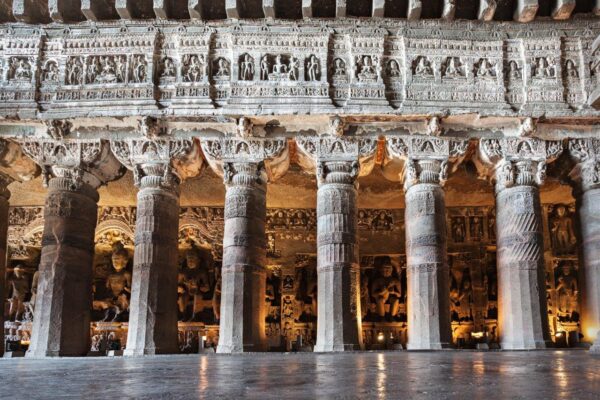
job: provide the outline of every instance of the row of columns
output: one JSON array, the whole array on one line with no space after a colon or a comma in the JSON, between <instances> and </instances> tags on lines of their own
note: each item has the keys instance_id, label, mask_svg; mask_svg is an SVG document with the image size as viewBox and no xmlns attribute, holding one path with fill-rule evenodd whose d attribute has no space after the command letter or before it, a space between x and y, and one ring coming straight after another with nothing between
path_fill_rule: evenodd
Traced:
<instances>
[{"instance_id":1,"label":"row of columns","mask_svg":"<svg viewBox=\"0 0 600 400\"><path fill-rule=\"evenodd\" d=\"M83 355L88 349L94 235L99 186L124 174L122 164L133 171L138 192L132 296L126 356L177 352L177 233L180 181L199 173L203 162L197 142L189 139L140 138L113 142L73 140L53 141L22 141L23 150L43 168L48 187L37 302L29 357ZM543 274L543 240L539 187L545 178L545 166L562 152L561 143L530 138L480 139L475 164L495 181L496 195L500 337L503 349L542 349L549 340ZM219 353L266 350L264 313L266 252L265 229L267 182L283 174L289 162L286 139L225 137L201 142L206 161L223 177L226 187ZM318 186L317 198L318 312L316 351L324 352L353 350L362 348L357 227L357 178L370 172L378 139L329 135L296 138L299 165L316 171ZM405 214L408 292L408 348L413 350L440 349L451 345L446 241L444 185L449 173L461 162L468 149L467 141L416 136L393 136L386 138L386 168L397 172L391 174L404 183L406 198ZM600 159L600 140L584 139L570 142L570 152L578 163L571 176L579 185L578 203L582 237L582 262L587 284L584 300L584 335L593 338L600 327L600 202ZM0 214L8 216L7 179L0 194ZM1 253L6 247L6 223L0 226Z\"/></svg>"}]
</instances>

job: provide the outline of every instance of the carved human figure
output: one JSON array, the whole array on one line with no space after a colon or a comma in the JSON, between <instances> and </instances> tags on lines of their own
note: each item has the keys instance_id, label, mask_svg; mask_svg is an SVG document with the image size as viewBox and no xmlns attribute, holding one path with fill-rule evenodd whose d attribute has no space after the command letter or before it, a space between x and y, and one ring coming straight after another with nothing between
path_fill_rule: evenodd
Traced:
<instances>
[{"instance_id":1,"label":"carved human figure","mask_svg":"<svg viewBox=\"0 0 600 400\"><path fill-rule=\"evenodd\" d=\"M198 321L200 310L196 309L197 300L200 299L210 292L210 281L207 267L204 261L200 256L198 249L194 246L186 252L186 264L179 274L178 279L178 284L179 288L184 289L179 291L178 304L181 315L184 316L191 301L192 304L192 314L188 321Z\"/></svg>"},{"instance_id":2,"label":"carved human figure","mask_svg":"<svg viewBox=\"0 0 600 400\"><path fill-rule=\"evenodd\" d=\"M493 71L493 67L487 58L482 58L477 69L477 76L480 77L490 77L494 75Z\"/></svg>"},{"instance_id":3,"label":"carved human figure","mask_svg":"<svg viewBox=\"0 0 600 400\"><path fill-rule=\"evenodd\" d=\"M144 55L137 55L134 57L133 68L133 81L136 83L141 83L145 81L146 77L146 63Z\"/></svg>"},{"instance_id":4,"label":"carved human figure","mask_svg":"<svg viewBox=\"0 0 600 400\"><path fill-rule=\"evenodd\" d=\"M215 318L215 322L218 322L220 320L220 316L221 294L222 280L221 276L220 269L217 269L215 273L216 275L216 280L213 293L212 302L213 311Z\"/></svg>"},{"instance_id":5,"label":"carved human figure","mask_svg":"<svg viewBox=\"0 0 600 400\"><path fill-rule=\"evenodd\" d=\"M361 311L361 318L364 319L367 315L369 311L371 303L371 300L369 288L369 278L366 273L362 273L360 277L360 289Z\"/></svg>"},{"instance_id":6,"label":"carved human figure","mask_svg":"<svg viewBox=\"0 0 600 400\"><path fill-rule=\"evenodd\" d=\"M564 261L562 265L557 281L556 291L558 295L559 305L559 310L564 313L571 315L577 309L578 285L577 278L573 272L572 263L569 261Z\"/></svg>"},{"instance_id":7,"label":"carved human figure","mask_svg":"<svg viewBox=\"0 0 600 400\"><path fill-rule=\"evenodd\" d=\"M448 62L445 69L445 73L444 76L447 77L451 77L449 78L461 76L463 75L460 62L456 57L449 57Z\"/></svg>"},{"instance_id":8,"label":"carved human figure","mask_svg":"<svg viewBox=\"0 0 600 400\"><path fill-rule=\"evenodd\" d=\"M470 236L471 240L475 241L479 241L482 239L483 235L483 226L481 217L475 216L470 218Z\"/></svg>"},{"instance_id":9,"label":"carved human figure","mask_svg":"<svg viewBox=\"0 0 600 400\"><path fill-rule=\"evenodd\" d=\"M58 67L56 63L57 62L51 61L47 63L46 67L43 72L43 75L42 80L46 82L54 82L58 81Z\"/></svg>"},{"instance_id":10,"label":"carved human figure","mask_svg":"<svg viewBox=\"0 0 600 400\"><path fill-rule=\"evenodd\" d=\"M131 273L126 270L127 265L129 261L129 254L121 242L116 242L113 247L113 251L111 258L113 270L108 276L106 280L106 287L109 291L111 298L107 300L110 305L105 316L105 321L122 321L129 308L129 300L131 293Z\"/></svg>"},{"instance_id":11,"label":"carved human figure","mask_svg":"<svg viewBox=\"0 0 600 400\"><path fill-rule=\"evenodd\" d=\"M454 242L459 243L461 243L465 241L465 225L464 220L462 217L458 217L453 219L452 224L452 234Z\"/></svg>"},{"instance_id":12,"label":"carved human figure","mask_svg":"<svg viewBox=\"0 0 600 400\"><path fill-rule=\"evenodd\" d=\"M319 61L316 56L312 55L311 55L307 64L307 69L308 81L319 81L320 65Z\"/></svg>"},{"instance_id":13,"label":"carved human figure","mask_svg":"<svg viewBox=\"0 0 600 400\"><path fill-rule=\"evenodd\" d=\"M253 79L254 75L254 62L252 58L251 58L249 54L245 54L241 63L240 68L240 79L242 80L249 81Z\"/></svg>"},{"instance_id":14,"label":"carved human figure","mask_svg":"<svg viewBox=\"0 0 600 400\"><path fill-rule=\"evenodd\" d=\"M519 67L516 61L512 60L511 60L508 65L508 76L512 79L520 79L521 77L521 72Z\"/></svg>"},{"instance_id":15,"label":"carved human figure","mask_svg":"<svg viewBox=\"0 0 600 400\"><path fill-rule=\"evenodd\" d=\"M420 76L428 76L433 75L433 71L429 62L426 57L422 56L418 58L417 64L415 68L415 75Z\"/></svg>"},{"instance_id":16,"label":"carved human figure","mask_svg":"<svg viewBox=\"0 0 600 400\"><path fill-rule=\"evenodd\" d=\"M333 76L339 78L344 77L346 76L346 72L345 63L342 59L338 58L337 57L334 61L333 72Z\"/></svg>"},{"instance_id":17,"label":"carved human figure","mask_svg":"<svg viewBox=\"0 0 600 400\"><path fill-rule=\"evenodd\" d=\"M188 55L186 60L184 59L185 70L184 75L184 80L188 82L199 82L202 78L203 69L199 57L196 55Z\"/></svg>"},{"instance_id":18,"label":"carved human figure","mask_svg":"<svg viewBox=\"0 0 600 400\"><path fill-rule=\"evenodd\" d=\"M576 242L576 237L573 228L572 218L567 213L566 206L560 205L556 209L555 216L552 221L551 234L552 232L552 243L555 253L558 255L571 253Z\"/></svg>"},{"instance_id":19,"label":"carved human figure","mask_svg":"<svg viewBox=\"0 0 600 400\"><path fill-rule=\"evenodd\" d=\"M9 299L10 306L9 311L9 320L17 321L21 320L25 309L25 300L30 290L30 283L24 268L23 266L19 264L13 270L13 274L8 280L11 293Z\"/></svg>"},{"instance_id":20,"label":"carved human figure","mask_svg":"<svg viewBox=\"0 0 600 400\"><path fill-rule=\"evenodd\" d=\"M11 72L8 76L12 75L12 79L19 80L30 80L32 76L31 66L28 60L21 58L13 58L11 65Z\"/></svg>"},{"instance_id":21,"label":"carved human figure","mask_svg":"<svg viewBox=\"0 0 600 400\"><path fill-rule=\"evenodd\" d=\"M268 80L269 70L269 63L268 56L264 55L261 60L260 64L261 74L261 80Z\"/></svg>"},{"instance_id":22,"label":"carved human figure","mask_svg":"<svg viewBox=\"0 0 600 400\"><path fill-rule=\"evenodd\" d=\"M372 223L372 227L377 230L388 230L392 228L393 223L392 218L388 215L387 215L385 211L381 210L373 220Z\"/></svg>"},{"instance_id":23,"label":"carved human figure","mask_svg":"<svg viewBox=\"0 0 600 400\"><path fill-rule=\"evenodd\" d=\"M362 75L369 74L375 74L375 69L373 63L372 57L368 55L364 56L363 56L361 65L360 66L360 74L364 74Z\"/></svg>"},{"instance_id":24,"label":"carved human figure","mask_svg":"<svg viewBox=\"0 0 600 400\"><path fill-rule=\"evenodd\" d=\"M390 261L386 260L379 268L379 272L378 276L373 282L371 288L371 297L375 300L377 308L377 315L381 318L388 317L389 321L396 316L398 312L401 295L401 285L400 280L393 276L393 267ZM386 313L386 304L389 304L389 313Z\"/></svg>"},{"instance_id":25,"label":"carved human figure","mask_svg":"<svg viewBox=\"0 0 600 400\"><path fill-rule=\"evenodd\" d=\"M307 262L303 268L298 269L297 274L296 281L298 284L296 295L296 300L309 305L312 307L312 314L317 316L317 280L316 265Z\"/></svg>"},{"instance_id":26,"label":"carved human figure","mask_svg":"<svg viewBox=\"0 0 600 400\"><path fill-rule=\"evenodd\" d=\"M536 77L546 78L547 77L552 77L554 76L554 72L552 67L548 62L548 60L544 57L540 57L536 59L536 62L534 66L534 71L533 75Z\"/></svg>"},{"instance_id":27,"label":"carved human figure","mask_svg":"<svg viewBox=\"0 0 600 400\"><path fill-rule=\"evenodd\" d=\"M298 80L298 74L299 66L300 66L298 58L292 56L290 59L289 66L288 74L290 80L294 81Z\"/></svg>"},{"instance_id":28,"label":"carved human figure","mask_svg":"<svg viewBox=\"0 0 600 400\"><path fill-rule=\"evenodd\" d=\"M565 73L567 77L573 78L577 78L579 75L577 69L573 60L569 59L568 58L565 65L566 69Z\"/></svg>"},{"instance_id":29,"label":"carved human figure","mask_svg":"<svg viewBox=\"0 0 600 400\"><path fill-rule=\"evenodd\" d=\"M400 75L400 71L398 63L396 60L391 60L388 64L388 76L393 77L399 77Z\"/></svg>"},{"instance_id":30,"label":"carved human figure","mask_svg":"<svg viewBox=\"0 0 600 400\"><path fill-rule=\"evenodd\" d=\"M174 63L172 59L168 57L167 57L162 61L162 66L161 77L173 77L176 75L176 71Z\"/></svg>"},{"instance_id":31,"label":"carved human figure","mask_svg":"<svg viewBox=\"0 0 600 400\"><path fill-rule=\"evenodd\" d=\"M275 60L275 64L273 67L273 72L278 74L287 72L287 67L286 65L282 63L282 59L281 55L277 55Z\"/></svg>"},{"instance_id":32,"label":"carved human figure","mask_svg":"<svg viewBox=\"0 0 600 400\"><path fill-rule=\"evenodd\" d=\"M223 58L219 58L217 62L217 70L215 74L216 77L223 78L228 77L230 74L229 67L227 61Z\"/></svg>"}]
</instances>

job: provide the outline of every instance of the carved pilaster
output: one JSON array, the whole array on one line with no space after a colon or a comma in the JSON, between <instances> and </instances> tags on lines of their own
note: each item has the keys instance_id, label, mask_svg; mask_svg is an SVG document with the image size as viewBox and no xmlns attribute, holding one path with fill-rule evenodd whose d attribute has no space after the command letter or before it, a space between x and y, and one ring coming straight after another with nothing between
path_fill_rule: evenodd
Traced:
<instances>
[{"instance_id":1,"label":"carved pilaster","mask_svg":"<svg viewBox=\"0 0 600 400\"><path fill-rule=\"evenodd\" d=\"M36 140L21 140L23 151L40 165L44 174L44 184L48 189L44 211L44 224L37 299L30 347L27 353L27 357L68 356L85 355L89 349L88 344L92 286L92 267L94 252L94 234L97 218L98 186L122 175L122 167L110 152L108 144L100 140Z\"/></svg>"},{"instance_id":2,"label":"carved pilaster","mask_svg":"<svg viewBox=\"0 0 600 400\"><path fill-rule=\"evenodd\" d=\"M449 347L452 339L451 334L447 250L445 198L442 187L448 178L449 171L457 166L466 153L468 143L464 140L446 139L428 136L409 137L389 136L387 140L387 150L389 158L404 160L404 168L400 170L399 176L404 182L406 201L405 218L407 266L408 350L433 350Z\"/></svg>"},{"instance_id":3,"label":"carved pilaster","mask_svg":"<svg viewBox=\"0 0 600 400\"><path fill-rule=\"evenodd\" d=\"M560 141L546 141L534 138L505 138L503 139L484 139L480 141L478 159L480 169L494 180L496 193L498 286L499 290L499 324L502 349L510 350L544 348L549 339L544 273L542 221L539 188L546 176L546 164L554 160L563 150Z\"/></svg>"},{"instance_id":4,"label":"carved pilaster","mask_svg":"<svg viewBox=\"0 0 600 400\"><path fill-rule=\"evenodd\" d=\"M173 353L178 353L177 328L177 251L179 208L179 186L182 179L199 174L203 162L199 154L199 147L193 139L181 138L160 138L154 122L143 120L141 129L147 139L134 139L112 142L111 146L115 155L126 167L134 172L134 183L139 189L137 196L137 213L135 231L135 245L128 336L125 354L133 356Z\"/></svg>"},{"instance_id":5,"label":"carved pilaster","mask_svg":"<svg viewBox=\"0 0 600 400\"><path fill-rule=\"evenodd\" d=\"M359 253L357 231L357 179L361 173L368 173L372 167L372 158L377 146L377 138L344 137L334 134L320 137L301 137L297 138L301 163L310 168L316 168L318 185L317 200L317 241L318 309L317 336L315 351L324 352L356 350L363 347L360 304L360 280ZM334 128L333 133L340 131Z\"/></svg>"},{"instance_id":6,"label":"carved pilaster","mask_svg":"<svg viewBox=\"0 0 600 400\"><path fill-rule=\"evenodd\" d=\"M225 138L209 139L202 142L203 151L214 170L223 177L226 187L225 210L225 221L223 241L223 257L221 281L220 330L217 353L237 353L247 351L266 351L265 313L266 279L266 252L267 248L265 230L267 181L284 173L289 163L287 155L287 141L283 139L275 140L252 138L245 134L245 138Z\"/></svg>"},{"instance_id":7,"label":"carved pilaster","mask_svg":"<svg viewBox=\"0 0 600 400\"><path fill-rule=\"evenodd\" d=\"M570 175L575 185L574 191L579 219L580 233L579 237L581 249L582 261L580 265L581 287L582 332L584 341L590 343L594 342L591 351L600 353L600 345L599 341L600 335L600 139L573 139L569 141L569 154L576 164Z\"/></svg>"}]
</instances>

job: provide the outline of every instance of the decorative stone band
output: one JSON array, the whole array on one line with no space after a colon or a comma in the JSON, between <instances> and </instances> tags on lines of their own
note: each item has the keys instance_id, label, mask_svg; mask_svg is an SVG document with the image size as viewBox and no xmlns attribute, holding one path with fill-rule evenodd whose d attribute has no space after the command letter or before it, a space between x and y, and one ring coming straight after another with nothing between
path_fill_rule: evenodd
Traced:
<instances>
[{"instance_id":1,"label":"decorative stone band","mask_svg":"<svg viewBox=\"0 0 600 400\"><path fill-rule=\"evenodd\" d=\"M399 160L403 163L399 173L399 179L403 181L405 190L416 184L435 184L443 186L448 178L449 172L457 167L466 154L468 147L468 141L463 139L443 138L428 136L411 136L391 135L386 137L386 150L388 158L392 160Z\"/></svg>"},{"instance_id":2,"label":"decorative stone band","mask_svg":"<svg viewBox=\"0 0 600 400\"><path fill-rule=\"evenodd\" d=\"M20 140L23 152L34 160L42 169L44 186L47 187L51 178L60 178L57 184L61 185L63 190L79 191L85 184L95 189L104 184L121 176L124 171L122 167L111 153L108 144L102 140L90 140L70 139L60 140L32 138Z\"/></svg>"},{"instance_id":3,"label":"decorative stone band","mask_svg":"<svg viewBox=\"0 0 600 400\"><path fill-rule=\"evenodd\" d=\"M229 264L222 267L221 273L224 274L244 273L264 275L267 273L267 268L261 265L249 264Z\"/></svg>"},{"instance_id":4,"label":"decorative stone band","mask_svg":"<svg viewBox=\"0 0 600 400\"><path fill-rule=\"evenodd\" d=\"M480 139L478 155L475 161L482 175L487 176L495 180L497 193L507 188L515 186L537 186L542 184L546 177L546 165L556 159L562 152L562 141L546 140L535 138L520 138Z\"/></svg>"},{"instance_id":5,"label":"decorative stone band","mask_svg":"<svg viewBox=\"0 0 600 400\"><path fill-rule=\"evenodd\" d=\"M441 273L450 269L447 263L433 262L428 263L412 264L407 264L408 272L413 273L420 273L425 274L432 273L437 271Z\"/></svg>"},{"instance_id":6,"label":"decorative stone band","mask_svg":"<svg viewBox=\"0 0 600 400\"><path fill-rule=\"evenodd\" d=\"M262 184L277 179L285 173L289 165L289 158L287 142L286 138L270 139L262 138L220 137L201 140L201 145L203 153L208 163L217 175L222 176L225 184L244 185Z\"/></svg>"},{"instance_id":7,"label":"decorative stone band","mask_svg":"<svg viewBox=\"0 0 600 400\"><path fill-rule=\"evenodd\" d=\"M146 188L159 188L173 191L178 193L178 184L185 178L196 176L200 171L203 165L203 160L200 154L198 146L195 140L191 138L167 138L153 137L146 138L111 141L111 147L114 154L121 163L134 172L134 182L136 186Z\"/></svg>"},{"instance_id":8,"label":"decorative stone band","mask_svg":"<svg viewBox=\"0 0 600 400\"><path fill-rule=\"evenodd\" d=\"M576 183L578 191L585 191L600 188L600 139L594 138L589 138L585 139L570 139L568 145L569 156L577 163L570 174L571 179Z\"/></svg>"}]
</instances>

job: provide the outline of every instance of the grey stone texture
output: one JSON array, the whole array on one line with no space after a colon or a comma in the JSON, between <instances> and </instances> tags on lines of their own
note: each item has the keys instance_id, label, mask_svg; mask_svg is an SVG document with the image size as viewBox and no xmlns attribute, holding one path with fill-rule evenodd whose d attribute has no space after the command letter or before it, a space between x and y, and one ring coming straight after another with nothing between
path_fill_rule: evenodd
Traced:
<instances>
[{"instance_id":1,"label":"grey stone texture","mask_svg":"<svg viewBox=\"0 0 600 400\"><path fill-rule=\"evenodd\" d=\"M266 351L265 314L264 304L266 293L266 238L265 233L267 176L262 162L224 163L226 189L225 208L225 221L223 241L223 260L222 269L220 326L219 343L217 349L217 353L234 353L250 351Z\"/></svg>"},{"instance_id":2,"label":"grey stone texture","mask_svg":"<svg viewBox=\"0 0 600 400\"><path fill-rule=\"evenodd\" d=\"M8 296L5 291L6 285L5 280L6 272L7 248L7 237L9 222L9 207L10 191L8 190L8 186L11 182L12 178L0 172L0 299L4 299ZM0 333L0 354L4 353L4 328ZM0 315L0 326L4 327L4 311Z\"/></svg>"}]
</instances>

